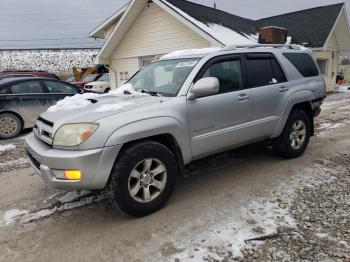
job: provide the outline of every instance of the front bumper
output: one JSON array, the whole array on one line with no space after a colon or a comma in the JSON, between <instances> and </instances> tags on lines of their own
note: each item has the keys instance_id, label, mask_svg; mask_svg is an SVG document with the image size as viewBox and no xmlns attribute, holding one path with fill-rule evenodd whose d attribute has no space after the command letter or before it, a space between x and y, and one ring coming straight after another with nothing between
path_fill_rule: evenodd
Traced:
<instances>
[{"instance_id":1,"label":"front bumper","mask_svg":"<svg viewBox=\"0 0 350 262\"><path fill-rule=\"evenodd\" d=\"M43 179L45 183L54 188L63 189L80 189L99 190L104 189L107 183L116 158L120 150L121 145L82 151L74 151L54 149L47 145L37 138L32 132L25 138L28 157L33 168ZM80 170L82 173L82 178L78 181L70 181L56 178L54 174L54 170L62 171L65 170Z\"/></svg>"}]
</instances>

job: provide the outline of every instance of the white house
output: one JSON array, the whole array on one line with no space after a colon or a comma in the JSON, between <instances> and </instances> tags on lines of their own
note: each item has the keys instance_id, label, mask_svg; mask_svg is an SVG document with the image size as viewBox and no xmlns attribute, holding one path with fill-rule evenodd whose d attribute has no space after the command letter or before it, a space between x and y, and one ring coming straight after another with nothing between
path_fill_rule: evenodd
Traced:
<instances>
[{"instance_id":1,"label":"white house","mask_svg":"<svg viewBox=\"0 0 350 262\"><path fill-rule=\"evenodd\" d=\"M105 43L97 57L97 63L109 65L111 73L111 84L113 89L123 83L143 66L155 60L164 54L181 49L213 47L235 44L235 45L256 43L258 38L258 29L265 26L274 26L286 28L292 39L292 43L301 44L311 49L325 77L329 91L334 90L336 74L338 70L338 61L339 53L350 50L350 34L348 20L344 4L329 5L257 20L247 19L219 10L183 0L133 0L118 11L93 31L90 37L106 39Z\"/></svg>"}]
</instances>

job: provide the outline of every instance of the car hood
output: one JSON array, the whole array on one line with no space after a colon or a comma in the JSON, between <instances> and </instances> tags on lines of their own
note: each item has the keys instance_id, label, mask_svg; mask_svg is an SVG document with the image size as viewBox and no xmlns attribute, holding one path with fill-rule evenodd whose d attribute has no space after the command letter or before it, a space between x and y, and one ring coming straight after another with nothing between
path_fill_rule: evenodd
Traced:
<instances>
[{"instance_id":1,"label":"car hood","mask_svg":"<svg viewBox=\"0 0 350 262\"><path fill-rule=\"evenodd\" d=\"M93 122L106 117L127 111L131 111L163 102L165 98L146 95L100 95L92 94L91 98L82 99L77 102L74 100L61 101L56 105L61 105L59 109L52 110L52 107L46 112L41 115L41 117L53 123L55 129L63 124L72 123ZM77 104L82 106L73 105L74 101ZM67 101L73 102L71 104L67 103Z\"/></svg>"}]
</instances>

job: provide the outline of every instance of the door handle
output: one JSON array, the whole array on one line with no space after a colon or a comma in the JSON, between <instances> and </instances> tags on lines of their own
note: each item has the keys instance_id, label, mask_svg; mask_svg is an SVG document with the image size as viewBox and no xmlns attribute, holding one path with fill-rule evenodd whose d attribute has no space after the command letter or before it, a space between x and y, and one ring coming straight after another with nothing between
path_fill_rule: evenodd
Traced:
<instances>
[{"instance_id":1,"label":"door handle","mask_svg":"<svg viewBox=\"0 0 350 262\"><path fill-rule=\"evenodd\" d=\"M242 102L245 101L249 99L249 96L248 95L244 93L245 94L240 94L238 97L238 101Z\"/></svg>"},{"instance_id":2,"label":"door handle","mask_svg":"<svg viewBox=\"0 0 350 262\"><path fill-rule=\"evenodd\" d=\"M283 86L281 87L280 88L280 92L285 92L289 90L289 88L284 86Z\"/></svg>"}]
</instances>

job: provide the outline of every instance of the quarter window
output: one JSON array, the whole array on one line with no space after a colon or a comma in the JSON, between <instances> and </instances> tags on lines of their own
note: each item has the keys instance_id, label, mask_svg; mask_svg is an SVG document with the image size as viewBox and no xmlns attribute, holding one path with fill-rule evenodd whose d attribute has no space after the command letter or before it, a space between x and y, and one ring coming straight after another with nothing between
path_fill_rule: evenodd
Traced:
<instances>
[{"instance_id":1,"label":"quarter window","mask_svg":"<svg viewBox=\"0 0 350 262\"><path fill-rule=\"evenodd\" d=\"M310 54L304 53L284 53L283 55L291 62L300 73L302 76L307 77L311 77L318 76L319 72L317 67L313 59Z\"/></svg>"},{"instance_id":2,"label":"quarter window","mask_svg":"<svg viewBox=\"0 0 350 262\"><path fill-rule=\"evenodd\" d=\"M28 81L26 82L22 82L14 84L10 87L12 94L28 94L43 93L42 87L39 81Z\"/></svg>"},{"instance_id":3,"label":"quarter window","mask_svg":"<svg viewBox=\"0 0 350 262\"><path fill-rule=\"evenodd\" d=\"M240 90L244 88L244 83L243 79L241 61L239 60L234 60L230 61L225 61L216 63L210 66L204 74L203 77L215 77L219 80L220 86L219 93L224 93L236 91Z\"/></svg>"}]
</instances>

